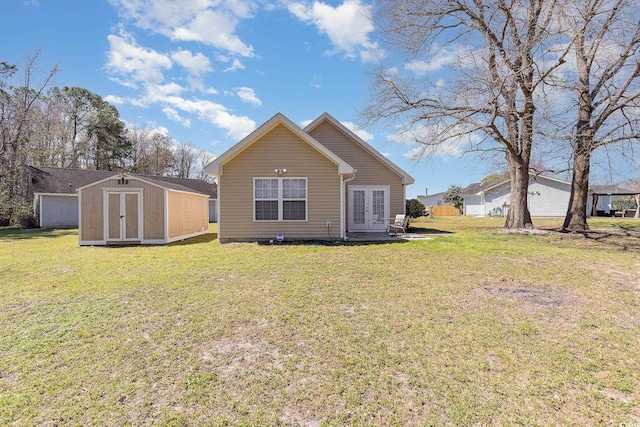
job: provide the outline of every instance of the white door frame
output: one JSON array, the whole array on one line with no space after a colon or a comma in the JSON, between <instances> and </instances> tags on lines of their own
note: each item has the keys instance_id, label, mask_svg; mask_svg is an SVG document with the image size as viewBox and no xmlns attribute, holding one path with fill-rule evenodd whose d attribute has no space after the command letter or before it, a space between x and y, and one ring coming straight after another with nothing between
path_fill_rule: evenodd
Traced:
<instances>
[{"instance_id":1,"label":"white door frame","mask_svg":"<svg viewBox=\"0 0 640 427\"><path fill-rule=\"evenodd\" d=\"M348 230L351 232L384 232L386 229L386 221L389 217L390 213L390 186L386 185L352 185L348 187ZM354 220L355 216L355 212L354 195L356 191L364 191L364 223L356 224ZM373 206L373 202L374 191L383 191L384 193L382 212L375 212L376 208Z\"/></svg>"},{"instance_id":2,"label":"white door frame","mask_svg":"<svg viewBox=\"0 0 640 427\"><path fill-rule=\"evenodd\" d=\"M103 224L104 228L103 232L105 241L111 240L116 241L141 241L143 234L143 204L142 189L128 189L124 191L117 189L104 189L103 200ZM127 238L126 221L126 194L132 194L137 196L137 213L138 219L137 236ZM119 238L115 239L110 237L109 230L110 232L109 203L109 195L118 194L120 207Z\"/></svg>"}]
</instances>

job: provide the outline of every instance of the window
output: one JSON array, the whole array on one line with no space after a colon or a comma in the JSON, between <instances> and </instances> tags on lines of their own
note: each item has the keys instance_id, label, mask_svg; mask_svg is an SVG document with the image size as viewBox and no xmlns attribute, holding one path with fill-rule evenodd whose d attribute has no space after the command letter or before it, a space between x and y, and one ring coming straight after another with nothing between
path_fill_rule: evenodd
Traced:
<instances>
[{"instance_id":1,"label":"window","mask_svg":"<svg viewBox=\"0 0 640 427\"><path fill-rule=\"evenodd\" d=\"M256 221L306 221L307 193L307 178L254 178L254 216Z\"/></svg>"}]
</instances>

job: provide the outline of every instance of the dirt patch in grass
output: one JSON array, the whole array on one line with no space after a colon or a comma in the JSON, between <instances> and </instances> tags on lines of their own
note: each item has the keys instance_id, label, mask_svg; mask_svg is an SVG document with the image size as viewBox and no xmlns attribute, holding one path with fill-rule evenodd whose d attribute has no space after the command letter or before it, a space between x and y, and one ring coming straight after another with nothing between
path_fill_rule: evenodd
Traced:
<instances>
[{"instance_id":1,"label":"dirt patch in grass","mask_svg":"<svg viewBox=\"0 0 640 427\"><path fill-rule=\"evenodd\" d=\"M555 307L563 307L581 305L585 302L583 299L575 295L560 290L532 285L511 280L502 279L495 283L482 285L481 291L489 295L505 298L524 303Z\"/></svg>"}]
</instances>

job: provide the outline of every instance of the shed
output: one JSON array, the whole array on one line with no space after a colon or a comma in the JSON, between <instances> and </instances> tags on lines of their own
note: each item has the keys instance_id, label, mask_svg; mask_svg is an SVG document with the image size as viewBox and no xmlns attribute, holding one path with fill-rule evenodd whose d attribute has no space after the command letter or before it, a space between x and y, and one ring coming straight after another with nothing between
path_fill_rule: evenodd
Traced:
<instances>
[{"instance_id":1,"label":"shed","mask_svg":"<svg viewBox=\"0 0 640 427\"><path fill-rule=\"evenodd\" d=\"M164 244L208 233L209 213L209 195L175 183L147 177L119 173L79 188L78 192L79 208L79 235L80 245L139 244Z\"/></svg>"},{"instance_id":2,"label":"shed","mask_svg":"<svg viewBox=\"0 0 640 427\"><path fill-rule=\"evenodd\" d=\"M78 215L78 189L104 179L113 177L118 171L104 171L36 166L29 166L30 178L30 192L33 198L33 211L41 228L79 228ZM185 187L197 193L209 194L209 222L217 222L217 186L200 179L196 179L136 174L136 176L153 181L160 181Z\"/></svg>"}]
</instances>

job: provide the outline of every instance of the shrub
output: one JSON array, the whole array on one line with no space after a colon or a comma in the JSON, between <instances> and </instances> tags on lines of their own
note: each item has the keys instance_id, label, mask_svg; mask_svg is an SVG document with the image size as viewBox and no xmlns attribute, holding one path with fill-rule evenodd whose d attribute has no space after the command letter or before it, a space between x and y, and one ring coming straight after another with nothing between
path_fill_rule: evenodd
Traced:
<instances>
[{"instance_id":1,"label":"shrub","mask_svg":"<svg viewBox=\"0 0 640 427\"><path fill-rule=\"evenodd\" d=\"M417 199L410 199L406 201L406 214L411 218L417 218L424 215L425 208L424 204Z\"/></svg>"},{"instance_id":2,"label":"shrub","mask_svg":"<svg viewBox=\"0 0 640 427\"><path fill-rule=\"evenodd\" d=\"M35 216L34 215L29 213L30 214L24 214L20 215L19 220L19 224L22 229L28 229L37 228L39 227L38 222Z\"/></svg>"}]
</instances>

